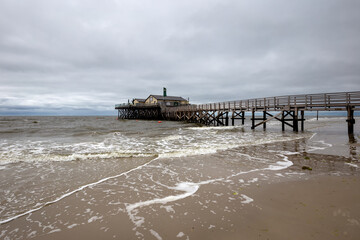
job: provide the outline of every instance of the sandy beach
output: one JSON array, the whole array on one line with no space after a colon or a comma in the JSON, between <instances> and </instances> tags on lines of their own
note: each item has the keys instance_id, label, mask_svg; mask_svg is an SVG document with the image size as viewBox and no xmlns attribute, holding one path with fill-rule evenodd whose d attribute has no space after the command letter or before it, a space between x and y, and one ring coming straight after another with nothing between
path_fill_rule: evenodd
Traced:
<instances>
[{"instance_id":1,"label":"sandy beach","mask_svg":"<svg viewBox=\"0 0 360 240\"><path fill-rule=\"evenodd\" d=\"M216 217L209 214L202 214L196 205L185 200L188 207L182 210L192 216L197 215L201 222L194 221L183 215L176 221L177 225L169 224L167 216L157 215L154 224L162 227L162 239L286 239L357 239L360 235L360 191L358 187L360 183L360 176L348 176L344 177L332 176L320 176L305 180L299 180L260 185L240 191L256 200L244 206L235 207L237 213L231 213L234 209L229 209L222 214L226 215L228 222L222 221L222 217ZM136 238L129 229L134 228L127 218L116 216L103 219L103 223L95 222L49 235L40 236L35 239L130 239ZM156 239L157 237L149 233L144 239ZM105 232L100 230L104 225L104 221L109 230ZM183 231L177 232L180 225ZM180 205L175 211L181 211ZM219 188L214 191L219 192Z\"/></svg>"},{"instance_id":2,"label":"sandy beach","mask_svg":"<svg viewBox=\"0 0 360 240\"><path fill-rule=\"evenodd\" d=\"M2 195L0 239L198 239L358 239L360 235L360 177L358 143L349 143L343 132L343 119L320 121L309 121L308 126L311 131L302 133L280 132L269 124L268 131L248 131L246 127L198 127L180 123L166 122L159 127L156 122L121 122L117 126L108 118L109 127L99 129L95 139L77 126L79 120L64 119L56 123L50 120L48 124L64 125L64 135L47 141L20 141L16 135L2 145L7 158L15 161L1 165L1 185ZM30 161L16 161L19 154ZM75 124L73 128L66 130L70 120ZM92 130L100 121L94 118ZM38 154L45 151L50 152L53 157L49 158L49 154ZM39 131L34 134L36 138L43 133ZM139 126L144 126L140 134ZM48 129L44 134L48 139ZM46 160L39 160L44 155Z\"/></svg>"},{"instance_id":3,"label":"sandy beach","mask_svg":"<svg viewBox=\"0 0 360 240\"><path fill-rule=\"evenodd\" d=\"M295 154L288 157L295 164L285 169L268 173L261 171L248 172L234 176L230 179L203 184L195 193L187 197L182 197L144 204L129 210L130 203L123 206L122 201L134 201L143 197L136 191L118 195L114 192L121 193L121 188L118 184L119 179L102 183L79 192L28 215L14 220L3 226L19 235L19 238L29 238L40 239L197 239L357 239L360 235L360 178L357 168L346 164L347 159L337 156L329 156L318 154ZM206 168L213 179L222 175L220 170L218 174L210 168ZM148 185L156 179L142 179L142 184ZM115 193L104 198L103 189ZM163 195L179 196L168 190ZM301 169L305 165L311 167L312 171ZM74 221L81 224L70 224ZM171 164L167 161L161 164Z\"/></svg>"}]
</instances>

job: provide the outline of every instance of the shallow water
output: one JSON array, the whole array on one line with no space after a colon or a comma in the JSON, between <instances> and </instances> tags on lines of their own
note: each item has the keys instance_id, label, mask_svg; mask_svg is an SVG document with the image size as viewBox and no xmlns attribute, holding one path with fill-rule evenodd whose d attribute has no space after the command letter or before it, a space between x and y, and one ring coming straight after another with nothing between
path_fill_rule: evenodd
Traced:
<instances>
[{"instance_id":1,"label":"shallow water","mask_svg":"<svg viewBox=\"0 0 360 240\"><path fill-rule=\"evenodd\" d=\"M0 172L1 206L0 211L1 237L35 237L42 234L70 229L80 225L97 221L102 222L105 217L123 214L133 227L134 236L141 238L148 234L160 237L159 233L149 226L155 224L146 215L163 210L170 216L174 216L179 201L198 194L205 195L204 189L221 186L229 192L228 201L237 196L242 204L248 204L254 200L250 197L237 192L240 187L260 181L274 181L281 176L291 176L302 177L305 173L293 166L307 164L305 154L331 154L345 157L339 163L329 160L328 171L337 174L357 174L360 166L358 143L349 143L346 133L346 123L344 118L324 118L319 120L307 119L305 132L279 131L280 125L275 122L268 123L266 132L261 129L251 130L248 124L231 127L200 127L196 125L176 122L136 121L117 120L113 117L1 117L0 122ZM223 192L217 196L213 194L207 205L211 214L216 211L216 198L223 198ZM68 198L79 204L66 205L55 214L45 207L54 204L54 208L61 208ZM46 216L46 223L33 224L32 214L42 214ZM16 231L10 225L13 220L25 221L27 226ZM301 156L299 162L289 161L293 156ZM73 209L81 204L83 210Z\"/></svg>"}]
</instances>

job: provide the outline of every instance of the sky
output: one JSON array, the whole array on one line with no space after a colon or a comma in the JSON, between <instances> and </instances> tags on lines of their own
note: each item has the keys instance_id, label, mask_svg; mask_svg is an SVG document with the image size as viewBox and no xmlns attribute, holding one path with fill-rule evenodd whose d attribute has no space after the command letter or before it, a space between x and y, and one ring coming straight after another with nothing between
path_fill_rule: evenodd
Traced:
<instances>
[{"instance_id":1,"label":"sky","mask_svg":"<svg viewBox=\"0 0 360 240\"><path fill-rule=\"evenodd\" d=\"M0 0L0 115L117 115L113 105L137 98L145 98L152 94L162 94L162 88L166 86L168 95L189 98L191 103L197 104L223 101L296 94L351 91L360 91L360 1L354 0L174 0L32 0L26 1Z\"/></svg>"}]
</instances>

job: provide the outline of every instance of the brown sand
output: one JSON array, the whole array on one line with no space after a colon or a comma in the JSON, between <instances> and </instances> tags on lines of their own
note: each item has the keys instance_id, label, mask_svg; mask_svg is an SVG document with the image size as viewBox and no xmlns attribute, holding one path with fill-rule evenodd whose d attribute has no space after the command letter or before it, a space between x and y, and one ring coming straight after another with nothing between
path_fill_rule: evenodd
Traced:
<instances>
[{"instance_id":1,"label":"brown sand","mask_svg":"<svg viewBox=\"0 0 360 240\"><path fill-rule=\"evenodd\" d=\"M232 233L217 236L222 239L360 239L360 176L354 176L341 177L337 176L323 176L313 178L309 180L303 180L275 183L258 187L253 189L246 189L245 194L252 196L255 200L252 205L245 208L241 217L238 218L238 228Z\"/></svg>"},{"instance_id":2,"label":"brown sand","mask_svg":"<svg viewBox=\"0 0 360 240\"><path fill-rule=\"evenodd\" d=\"M150 220L153 228L160 227L162 239L187 239L184 237L180 238L176 237L179 232L179 225L190 239L328 239L360 239L360 176L319 176L306 180L299 180L260 185L241 190L244 194L252 197L254 201L245 205L239 210L226 215L227 223L222 222L221 216L207 215L198 208L191 197L180 201L186 203L186 210L181 211L181 205L175 210L180 213L191 212L187 216L183 215L174 222L169 220L167 215L160 215ZM67 229L48 235L40 236L35 239L136 239L133 230L133 226L124 213L117 216L108 216L103 223L96 222L87 224L71 229ZM203 191L219 191L215 185L208 185ZM139 239L157 239L150 234L146 234ZM99 230L105 225L110 229L106 232ZM228 205L227 201L217 204L223 206ZM194 221L194 215L199 217L198 221ZM217 227L208 227L204 222Z\"/></svg>"},{"instance_id":3,"label":"brown sand","mask_svg":"<svg viewBox=\"0 0 360 240\"><path fill-rule=\"evenodd\" d=\"M155 204L138 208L136 216L144 218L144 222L137 229L130 219L123 203L156 198L153 196L139 196L135 190L122 193L121 181L128 183L132 178L110 180L72 195L31 214L19 218L0 226L0 230L5 231L18 239L90 239L173 239L312 239L360 239L360 178L358 169L345 164L347 159L316 154L298 154L291 157L294 165L287 169L279 171L267 171L264 177L260 171L231 178L231 181L221 181L202 185L196 193L183 199L163 204ZM134 186L154 184L150 179L144 178L134 182ZM216 171L204 164L204 174L216 176ZM150 168L146 170L155 178L158 168ZM249 182L256 177L260 179L250 184L238 184L242 181ZM301 169L304 164L314 168L310 171ZM246 203L245 196L252 198L252 202ZM115 194L103 194L110 189ZM163 192L164 197L175 194ZM137 174L131 175L137 180ZM181 164L178 160L173 163ZM162 163L169 162L165 159ZM208 163L212 160L206 159Z\"/></svg>"}]
</instances>

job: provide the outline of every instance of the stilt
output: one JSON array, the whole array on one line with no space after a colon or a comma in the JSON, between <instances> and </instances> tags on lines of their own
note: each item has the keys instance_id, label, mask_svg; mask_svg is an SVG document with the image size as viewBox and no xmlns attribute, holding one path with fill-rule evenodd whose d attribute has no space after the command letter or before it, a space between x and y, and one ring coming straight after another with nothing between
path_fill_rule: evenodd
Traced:
<instances>
[{"instance_id":1,"label":"stilt","mask_svg":"<svg viewBox=\"0 0 360 240\"><path fill-rule=\"evenodd\" d=\"M232 121L232 126L234 126L235 121L235 117L234 114L235 114L233 109L232 114L232 119L231 117Z\"/></svg>"},{"instance_id":2,"label":"stilt","mask_svg":"<svg viewBox=\"0 0 360 240\"><path fill-rule=\"evenodd\" d=\"M216 117L216 112L215 109L213 113L214 119L213 117L214 125L215 127L218 123L217 119L218 117L217 115Z\"/></svg>"},{"instance_id":3,"label":"stilt","mask_svg":"<svg viewBox=\"0 0 360 240\"><path fill-rule=\"evenodd\" d=\"M317 111L317 117L316 117L318 121L319 114L319 111Z\"/></svg>"},{"instance_id":4,"label":"stilt","mask_svg":"<svg viewBox=\"0 0 360 240\"><path fill-rule=\"evenodd\" d=\"M305 122L304 115L304 110L302 110L301 113L301 131L304 131L304 120Z\"/></svg>"},{"instance_id":5,"label":"stilt","mask_svg":"<svg viewBox=\"0 0 360 240\"><path fill-rule=\"evenodd\" d=\"M293 112L293 131L298 132L298 112L297 107Z\"/></svg>"},{"instance_id":6,"label":"stilt","mask_svg":"<svg viewBox=\"0 0 360 240\"><path fill-rule=\"evenodd\" d=\"M354 128L355 120L353 115L354 111L352 107L350 106L348 106L347 109L347 120L346 120L348 124L348 133L349 135L354 133Z\"/></svg>"},{"instance_id":7,"label":"stilt","mask_svg":"<svg viewBox=\"0 0 360 240\"><path fill-rule=\"evenodd\" d=\"M255 127L255 108L252 108L252 125L251 129L254 129Z\"/></svg>"},{"instance_id":8,"label":"stilt","mask_svg":"<svg viewBox=\"0 0 360 240\"><path fill-rule=\"evenodd\" d=\"M226 112L225 119L225 125L228 126L229 124L229 118L228 113L230 112Z\"/></svg>"},{"instance_id":9,"label":"stilt","mask_svg":"<svg viewBox=\"0 0 360 240\"><path fill-rule=\"evenodd\" d=\"M263 121L267 120L266 119L266 107L265 110L263 112ZM263 128L265 131L266 127L266 122L264 122L263 124Z\"/></svg>"},{"instance_id":10,"label":"stilt","mask_svg":"<svg viewBox=\"0 0 360 240\"><path fill-rule=\"evenodd\" d=\"M243 111L241 111L242 119L242 125L244 125L245 116L245 112Z\"/></svg>"},{"instance_id":11,"label":"stilt","mask_svg":"<svg viewBox=\"0 0 360 240\"><path fill-rule=\"evenodd\" d=\"M286 112L282 111L282 115L281 119L282 125L282 131L285 131L285 113Z\"/></svg>"}]
</instances>

